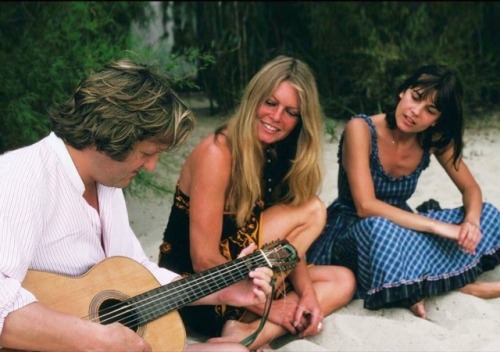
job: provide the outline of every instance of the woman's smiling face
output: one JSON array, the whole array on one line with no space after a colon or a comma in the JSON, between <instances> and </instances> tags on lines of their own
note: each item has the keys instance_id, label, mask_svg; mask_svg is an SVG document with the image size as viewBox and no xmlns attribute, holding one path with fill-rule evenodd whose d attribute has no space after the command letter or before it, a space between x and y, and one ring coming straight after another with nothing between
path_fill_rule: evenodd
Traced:
<instances>
[{"instance_id":1,"label":"woman's smiling face","mask_svg":"<svg viewBox=\"0 0 500 352\"><path fill-rule=\"evenodd\" d=\"M285 139L293 130L300 120L300 97L295 87L289 81L283 81L278 86L274 92L260 105L257 111L257 132L259 140L264 144L271 144Z\"/></svg>"}]
</instances>

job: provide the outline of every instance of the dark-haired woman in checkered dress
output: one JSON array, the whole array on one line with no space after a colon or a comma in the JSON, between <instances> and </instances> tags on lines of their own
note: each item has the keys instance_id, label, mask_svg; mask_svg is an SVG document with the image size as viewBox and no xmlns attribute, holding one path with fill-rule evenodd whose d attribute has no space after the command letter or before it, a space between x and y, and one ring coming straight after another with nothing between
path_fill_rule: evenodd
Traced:
<instances>
[{"instance_id":1,"label":"dark-haired woman in checkered dress","mask_svg":"<svg viewBox=\"0 0 500 352\"><path fill-rule=\"evenodd\" d=\"M500 262L500 213L493 205L483 202L479 186L462 158L463 140L462 87L458 77L447 67L438 65L422 66L398 87L395 106L387 108L384 113L372 116L356 115L348 122L341 138L338 153L339 170L338 181L338 197L328 208L328 220L323 232L306 254L310 263L343 265L352 269L357 277L357 297L364 299L365 309L376 309L387 307L408 307L416 316L427 318L424 298L456 290L485 298L500 297L500 282L480 282L476 280L480 274L495 267ZM406 202L415 191L420 174L428 167L431 155L435 157L462 194L463 206L453 209L434 208L414 212Z\"/></svg>"}]
</instances>

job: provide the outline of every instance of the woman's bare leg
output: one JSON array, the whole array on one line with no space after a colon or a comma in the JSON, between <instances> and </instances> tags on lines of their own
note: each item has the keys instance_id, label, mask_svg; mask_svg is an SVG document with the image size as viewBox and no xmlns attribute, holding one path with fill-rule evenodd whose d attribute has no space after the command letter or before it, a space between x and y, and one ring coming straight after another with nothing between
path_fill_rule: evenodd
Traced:
<instances>
[{"instance_id":1,"label":"woman's bare leg","mask_svg":"<svg viewBox=\"0 0 500 352\"><path fill-rule=\"evenodd\" d=\"M309 200L298 206L279 204L271 207L262 212L261 219L262 228L261 235L261 242L262 244L277 240L287 239L297 250L300 257L303 257L308 249L314 241L321 233L326 223L326 207L319 197L313 195Z\"/></svg>"},{"instance_id":2,"label":"woman's bare leg","mask_svg":"<svg viewBox=\"0 0 500 352\"><path fill-rule=\"evenodd\" d=\"M488 282L476 281L476 282L469 284L465 286L459 290L460 292L473 295L478 297L487 299L500 297L500 282Z\"/></svg>"},{"instance_id":3,"label":"woman's bare leg","mask_svg":"<svg viewBox=\"0 0 500 352\"><path fill-rule=\"evenodd\" d=\"M317 266L313 265L308 267L309 275L313 281L316 294L324 316L326 316L348 304L352 299L356 290L356 283L354 274L348 268L339 266Z\"/></svg>"},{"instance_id":4,"label":"woman's bare leg","mask_svg":"<svg viewBox=\"0 0 500 352\"><path fill-rule=\"evenodd\" d=\"M309 266L308 271L310 276L320 304L323 315L326 316L350 302L355 292L355 281L354 276L351 271L344 267L330 266ZM221 338L212 339L208 341L240 341L255 331L258 327L260 323L260 315L253 315L251 323L232 321L228 321L224 327ZM268 320L254 342L249 347L250 350L254 350L266 348L270 342L288 333L286 329L279 325ZM290 300L294 302L298 301L296 294L292 291L283 299ZM262 314L261 306L258 314ZM274 302L278 304L279 300Z\"/></svg>"},{"instance_id":5,"label":"woman's bare leg","mask_svg":"<svg viewBox=\"0 0 500 352\"><path fill-rule=\"evenodd\" d=\"M236 342L206 342L204 343L197 343L187 344L183 352L249 352L249 349L242 345Z\"/></svg>"},{"instance_id":6,"label":"woman's bare leg","mask_svg":"<svg viewBox=\"0 0 500 352\"><path fill-rule=\"evenodd\" d=\"M487 299L496 298L500 297L500 282L484 282L478 281L467 285L459 289L460 292L476 296L477 297ZM427 314L423 300L410 307L410 309L416 317L427 318Z\"/></svg>"}]
</instances>

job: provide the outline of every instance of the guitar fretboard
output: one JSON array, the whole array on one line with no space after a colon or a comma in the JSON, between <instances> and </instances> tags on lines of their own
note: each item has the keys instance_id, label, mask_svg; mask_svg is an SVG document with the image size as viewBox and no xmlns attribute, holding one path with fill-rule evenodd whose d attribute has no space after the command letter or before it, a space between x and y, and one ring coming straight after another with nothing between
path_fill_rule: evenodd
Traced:
<instances>
[{"instance_id":1,"label":"guitar fretboard","mask_svg":"<svg viewBox=\"0 0 500 352\"><path fill-rule=\"evenodd\" d=\"M124 301L128 308L133 308L134 312L134 316L133 320L137 322L137 326L146 324L172 311L180 308L206 296L212 293L220 290L247 277L250 271L263 266L270 267L269 263L263 254L259 251L252 254L212 268L200 273L196 273L184 278L159 287Z\"/></svg>"}]
</instances>

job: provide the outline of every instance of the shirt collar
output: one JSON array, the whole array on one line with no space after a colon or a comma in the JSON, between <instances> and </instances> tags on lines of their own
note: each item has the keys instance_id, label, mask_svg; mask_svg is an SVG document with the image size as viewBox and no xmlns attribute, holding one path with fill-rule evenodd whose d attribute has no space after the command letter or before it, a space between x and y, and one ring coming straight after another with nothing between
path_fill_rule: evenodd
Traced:
<instances>
[{"instance_id":1,"label":"shirt collar","mask_svg":"<svg viewBox=\"0 0 500 352\"><path fill-rule=\"evenodd\" d=\"M67 148L65 144L62 139L57 136L54 132L51 132L47 138L47 142L52 148L55 152L60 160L64 170L70 180L74 185L81 193L83 195L85 188L84 184L69 153Z\"/></svg>"}]
</instances>

